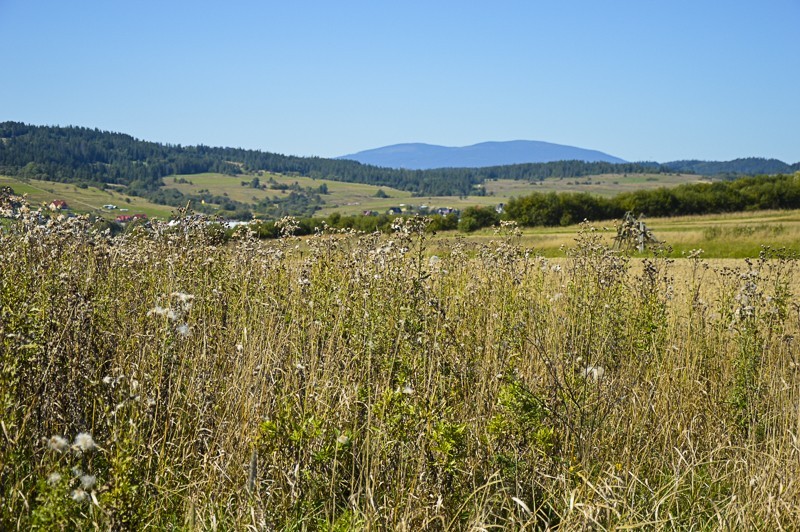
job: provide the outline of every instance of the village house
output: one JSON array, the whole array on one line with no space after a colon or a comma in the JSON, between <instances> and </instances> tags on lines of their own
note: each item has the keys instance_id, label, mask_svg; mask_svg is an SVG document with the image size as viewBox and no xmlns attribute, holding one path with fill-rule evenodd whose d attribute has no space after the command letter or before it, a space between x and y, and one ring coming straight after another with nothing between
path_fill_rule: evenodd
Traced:
<instances>
[{"instance_id":1,"label":"village house","mask_svg":"<svg viewBox=\"0 0 800 532\"><path fill-rule=\"evenodd\" d=\"M49 209L54 211L59 210L67 209L68 207L66 201L58 199L56 199L51 201L49 205Z\"/></svg>"}]
</instances>

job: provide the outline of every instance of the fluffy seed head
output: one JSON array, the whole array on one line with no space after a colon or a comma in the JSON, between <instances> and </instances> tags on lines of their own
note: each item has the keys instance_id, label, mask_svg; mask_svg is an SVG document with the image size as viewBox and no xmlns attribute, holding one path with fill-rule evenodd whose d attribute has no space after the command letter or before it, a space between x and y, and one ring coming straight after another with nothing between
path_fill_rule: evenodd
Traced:
<instances>
[{"instance_id":1,"label":"fluffy seed head","mask_svg":"<svg viewBox=\"0 0 800 532\"><path fill-rule=\"evenodd\" d=\"M77 450L83 452L87 452L92 450L96 448L96 445L90 433L79 433L75 438L73 443L73 447Z\"/></svg>"},{"instance_id":2,"label":"fluffy seed head","mask_svg":"<svg viewBox=\"0 0 800 532\"><path fill-rule=\"evenodd\" d=\"M93 475L89 475L88 474L80 476L80 480L82 489L87 490L91 489L95 485L96 481L96 477Z\"/></svg>"},{"instance_id":3,"label":"fluffy seed head","mask_svg":"<svg viewBox=\"0 0 800 532\"><path fill-rule=\"evenodd\" d=\"M48 446L49 448L59 452L63 452L69 448L69 443L64 437L57 435L53 435L48 441Z\"/></svg>"},{"instance_id":4,"label":"fluffy seed head","mask_svg":"<svg viewBox=\"0 0 800 532\"><path fill-rule=\"evenodd\" d=\"M582 372L582 377L595 381L600 381L604 376L605 372L604 367L600 366L588 365Z\"/></svg>"}]
</instances>

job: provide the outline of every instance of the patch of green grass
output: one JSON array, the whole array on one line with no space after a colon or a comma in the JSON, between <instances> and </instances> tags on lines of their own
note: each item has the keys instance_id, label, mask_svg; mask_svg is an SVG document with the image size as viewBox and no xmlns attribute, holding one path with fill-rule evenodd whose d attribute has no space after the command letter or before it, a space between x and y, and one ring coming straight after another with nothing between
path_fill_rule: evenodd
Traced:
<instances>
[{"instance_id":1,"label":"patch of green grass","mask_svg":"<svg viewBox=\"0 0 800 532\"><path fill-rule=\"evenodd\" d=\"M67 202L70 210L77 213L88 213L112 219L121 214L129 214L142 213L151 218L158 217L168 219L174 208L153 203L139 197L125 195L112 189L104 190L93 187L82 188L76 185L64 183L36 180L21 180L6 176L0 176L0 186L10 186L18 195L27 194L29 202L34 206L45 205L56 199L61 199ZM128 209L128 213L117 210L106 210L101 207L107 204L115 204L121 209Z\"/></svg>"},{"instance_id":2,"label":"patch of green grass","mask_svg":"<svg viewBox=\"0 0 800 532\"><path fill-rule=\"evenodd\" d=\"M584 192L604 196L611 196L624 192L628 192L637 190L676 186L681 184L697 182L702 179L700 176L688 174L604 174L569 178L548 178L542 181L533 182L503 179L486 181L486 192L493 194L500 202L512 196L520 197L535 192Z\"/></svg>"},{"instance_id":3,"label":"patch of green grass","mask_svg":"<svg viewBox=\"0 0 800 532\"><path fill-rule=\"evenodd\" d=\"M247 175L231 176L213 173L203 174L170 176L163 179L166 187L176 189L185 194L195 194L204 189L215 195L223 196L248 204L254 204L267 198L286 197L292 191L271 189L269 179L275 180L276 184L290 186L296 183L299 187L316 189L323 185L327 187L329 193L320 195L327 205L319 214L324 216L335 211L345 214L359 214L365 210L378 210L382 212L390 207L405 203L412 197L411 193L390 188L354 183L348 183L322 179L267 173L258 174L261 185L266 185L265 189L249 187L241 182L249 183L256 175ZM382 189L390 198L375 198L377 191Z\"/></svg>"}]
</instances>

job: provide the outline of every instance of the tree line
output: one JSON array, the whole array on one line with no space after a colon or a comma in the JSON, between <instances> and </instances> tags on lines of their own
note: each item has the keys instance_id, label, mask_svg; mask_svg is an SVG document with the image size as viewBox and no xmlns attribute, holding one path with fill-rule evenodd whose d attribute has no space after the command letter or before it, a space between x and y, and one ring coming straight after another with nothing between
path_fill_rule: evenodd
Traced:
<instances>
[{"instance_id":1,"label":"tree line","mask_svg":"<svg viewBox=\"0 0 800 532\"><path fill-rule=\"evenodd\" d=\"M800 172L792 175L769 175L744 177L731 181L685 184L672 188L662 188L622 193L612 197L600 197L585 193L535 193L518 198L513 198L505 205L505 216L525 226L549 226L568 225L585 220L617 219L629 211L641 216L660 217L772 209L800 209Z\"/></svg>"},{"instance_id":2,"label":"tree line","mask_svg":"<svg viewBox=\"0 0 800 532\"><path fill-rule=\"evenodd\" d=\"M800 163L791 165L772 159L749 158L726 162L700 161L678 161L671 163L620 163L569 161L520 164L479 168L446 168L427 170L410 170L382 168L347 160L289 156L255 150L162 144L135 139L129 135L81 127L37 126L16 122L2 122L0 126L0 174L104 188L111 184L124 186L125 193L144 197L156 203L181 207L189 201L210 212L214 204L233 217L245 217L249 212L278 217L285 215L310 216L325 203L320 194L312 189L295 191L287 197L276 197L257 205L244 204L224 197L205 194L189 195L163 187L166 176L212 172L230 175L249 174L261 171L389 187L408 191L417 196L464 196L485 194L484 182L493 179L539 181L549 178L575 178L589 175L688 172L703 174L722 174L731 178L744 174L800 171ZM566 223L601 213L616 213L621 207L610 208L602 200L585 195L564 196L534 195L535 199L519 200L538 207L510 206L526 212L519 219L534 225ZM662 197L634 196L624 201L651 213L670 211L677 200L685 210L691 199L676 200L668 192L658 192ZM736 201L724 198L718 200L728 205ZM713 187L710 195L721 194Z\"/></svg>"},{"instance_id":3,"label":"tree line","mask_svg":"<svg viewBox=\"0 0 800 532\"><path fill-rule=\"evenodd\" d=\"M139 140L129 135L81 127L37 126L16 122L0 122L0 173L28 178L102 186L106 184L123 184L131 194L149 196L161 187L165 176L211 172L233 175L262 171L390 187L408 191L418 196L463 196L484 194L480 185L488 179L542 180L553 177L569 178L606 173L655 173L663 171L658 163L630 163L616 164L600 162L568 161L521 164L480 168L447 168L427 170L416 170L381 168L348 160L290 156L256 150L163 144Z\"/></svg>"},{"instance_id":4,"label":"tree line","mask_svg":"<svg viewBox=\"0 0 800 532\"><path fill-rule=\"evenodd\" d=\"M774 209L800 209L800 172L793 175L760 176L748 177L728 182L686 184L671 188L662 188L625 193L612 197L600 197L585 193L536 193L509 200L502 215L492 207L469 206L458 215L430 216L429 231L454 230L469 232L496 225L502 220L512 220L523 226L564 226L588 220L593 221L620 219L629 211L638 216L660 217ZM312 234L324 224L334 228L389 232L395 216L345 216L335 213L326 218L306 218L299 220L298 235ZM280 233L274 222L268 221L256 224L256 233L263 238L277 237Z\"/></svg>"}]
</instances>

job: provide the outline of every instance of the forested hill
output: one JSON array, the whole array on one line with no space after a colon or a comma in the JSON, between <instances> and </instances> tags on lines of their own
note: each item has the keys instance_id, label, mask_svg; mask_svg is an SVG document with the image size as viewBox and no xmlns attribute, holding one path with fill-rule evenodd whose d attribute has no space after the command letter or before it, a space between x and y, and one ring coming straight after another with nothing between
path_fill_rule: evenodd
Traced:
<instances>
[{"instance_id":1,"label":"forested hill","mask_svg":"<svg viewBox=\"0 0 800 532\"><path fill-rule=\"evenodd\" d=\"M541 180L550 177L575 177L608 173L640 173L675 172L673 168L655 163L623 163L568 161L521 164L480 168L449 168L426 170L401 170L375 167L354 161L290 156L254 150L161 144L139 140L129 135L79 127L37 126L15 122L0 123L0 174L57 181L102 185L112 183L124 185L129 193L147 196L155 195L163 184L162 178L170 175L217 172L235 175L244 172L264 171L391 187L409 191L417 195L434 196L479 194L483 189L475 187L487 179ZM702 174L703 165L695 165ZM738 173L734 164L730 173Z\"/></svg>"},{"instance_id":2,"label":"forested hill","mask_svg":"<svg viewBox=\"0 0 800 532\"><path fill-rule=\"evenodd\" d=\"M741 158L725 162L693 160L684 160L665 163L661 166L675 172L708 175L753 175L790 173L800 170L800 162L790 165L776 159L752 158Z\"/></svg>"}]
</instances>

